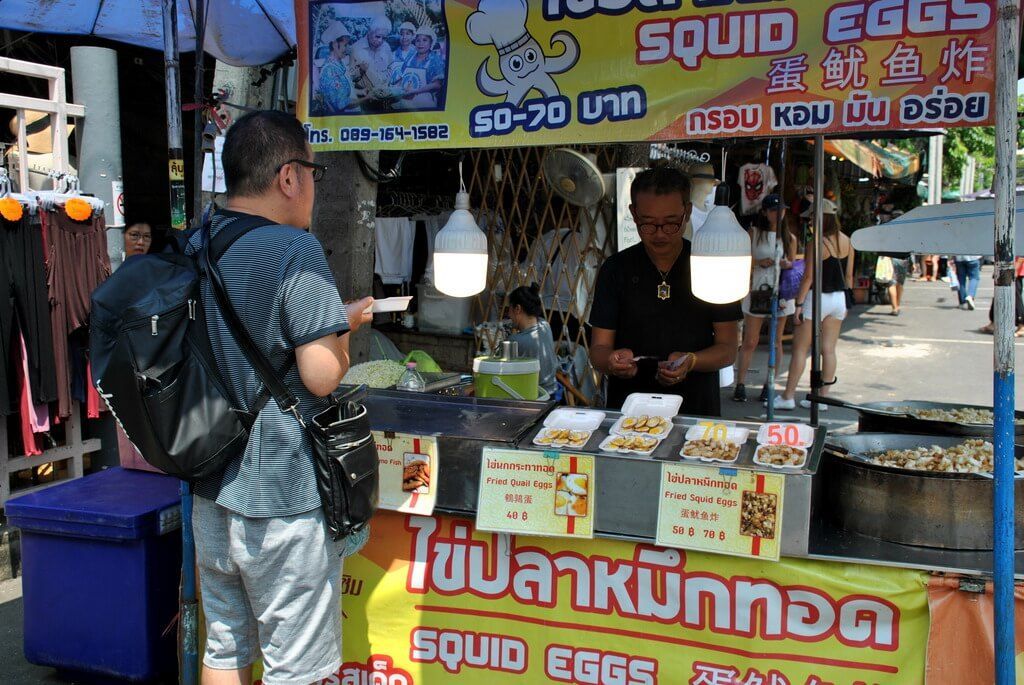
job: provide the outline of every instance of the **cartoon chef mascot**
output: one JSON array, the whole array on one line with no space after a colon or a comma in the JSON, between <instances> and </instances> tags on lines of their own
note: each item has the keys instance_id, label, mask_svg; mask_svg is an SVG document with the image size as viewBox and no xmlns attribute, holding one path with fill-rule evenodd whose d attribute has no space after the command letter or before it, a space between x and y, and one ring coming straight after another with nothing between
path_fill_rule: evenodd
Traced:
<instances>
[{"instance_id":1,"label":"cartoon chef mascot","mask_svg":"<svg viewBox=\"0 0 1024 685\"><path fill-rule=\"evenodd\" d=\"M536 90L545 98L561 95L552 75L566 72L574 66L579 58L579 45L575 37L567 31L558 31L551 36L550 46L553 50L559 42L564 49L560 55L545 55L539 43L526 28L528 15L527 0L480 0L477 11L467 19L467 32L471 40L478 45L494 45L498 55L501 79L494 78L488 71L489 57L483 61L477 71L477 87L483 93L492 97L505 97L505 101L520 106L530 92Z\"/></svg>"}]
</instances>

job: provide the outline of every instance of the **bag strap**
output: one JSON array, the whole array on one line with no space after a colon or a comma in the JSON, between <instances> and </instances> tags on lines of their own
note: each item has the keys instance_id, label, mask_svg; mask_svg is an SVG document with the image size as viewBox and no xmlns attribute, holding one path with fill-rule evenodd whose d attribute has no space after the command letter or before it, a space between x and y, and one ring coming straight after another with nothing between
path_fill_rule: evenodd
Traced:
<instances>
[{"instance_id":1,"label":"bag strap","mask_svg":"<svg viewBox=\"0 0 1024 685\"><path fill-rule=\"evenodd\" d=\"M203 246L201 253L202 266L210 279L213 291L219 308L230 328L237 344L264 384L264 389L258 396L253 408L256 415L268 401L267 393L272 396L283 412L291 412L304 428L305 423L298 411L298 400L278 376L270 362L254 342L247 328L232 304L220 271L216 263L241 236L253 229L275 223L260 216L243 216L233 221L214 238L210 237L211 228L209 223L203 226ZM294 360L294 355L285 370L287 372ZM210 259L214 254L217 259Z\"/></svg>"}]
</instances>

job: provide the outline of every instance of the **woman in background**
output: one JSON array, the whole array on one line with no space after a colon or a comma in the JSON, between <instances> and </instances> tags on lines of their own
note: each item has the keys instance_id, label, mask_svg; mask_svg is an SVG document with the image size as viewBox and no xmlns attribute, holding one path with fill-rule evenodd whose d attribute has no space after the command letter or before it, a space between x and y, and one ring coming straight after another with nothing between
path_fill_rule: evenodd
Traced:
<instances>
[{"instance_id":1,"label":"woman in background","mask_svg":"<svg viewBox=\"0 0 1024 685\"><path fill-rule=\"evenodd\" d=\"M825 396L834 380L837 364L836 347L842 324L847 314L846 289L852 287L854 260L854 252L851 241L841 230L835 203L825 199L823 203L822 253L821 329L822 377L826 385L818 391ZM781 398L775 398L774 409L790 410L796 407L795 394L805 368L812 337L813 306L810 292L814 279L814 243L809 241L806 246L807 256L804 274L796 300L795 324L796 328L786 388ZM809 401L801 400L800 407L810 408ZM827 410L827 405L819 405L819 410Z\"/></svg>"},{"instance_id":2,"label":"woman in background","mask_svg":"<svg viewBox=\"0 0 1024 685\"><path fill-rule=\"evenodd\" d=\"M509 296L509 314L513 324L518 332L512 335L510 341L517 342L520 356L536 358L540 361L539 386L554 398L558 384L556 378L557 363L551 327L544 317L539 285L517 287Z\"/></svg>"},{"instance_id":3,"label":"woman in background","mask_svg":"<svg viewBox=\"0 0 1024 685\"><path fill-rule=\"evenodd\" d=\"M760 212L751 229L752 258L751 293L766 285L775 290L781 279L781 270L791 268L796 255L796 239L785 228L783 222L784 209L779 194L770 194L762 200ZM742 344L738 360L737 377L733 400L741 403L747 400L745 385L746 374L760 339L762 322L770 318L770 313L751 311L751 295L743 299L742 307L744 318ZM782 335L787 318L795 312L795 300L782 298L780 293L778 301L778 313L776 343L776 368L782 368ZM762 389L760 400L764 402L767 398L767 384Z\"/></svg>"},{"instance_id":4,"label":"woman in background","mask_svg":"<svg viewBox=\"0 0 1024 685\"><path fill-rule=\"evenodd\" d=\"M150 225L146 223L135 223L124 229L124 244L123 253L125 259L135 255L148 253L152 244L152 229Z\"/></svg>"}]
</instances>

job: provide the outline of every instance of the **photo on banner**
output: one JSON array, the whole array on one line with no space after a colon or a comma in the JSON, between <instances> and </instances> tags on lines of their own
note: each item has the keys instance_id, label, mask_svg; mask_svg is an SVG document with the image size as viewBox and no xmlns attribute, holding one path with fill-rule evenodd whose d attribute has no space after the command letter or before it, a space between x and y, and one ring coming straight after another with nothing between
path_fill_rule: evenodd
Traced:
<instances>
[{"instance_id":1,"label":"photo on banner","mask_svg":"<svg viewBox=\"0 0 1024 685\"><path fill-rule=\"evenodd\" d=\"M315 86L306 92L308 110L313 117L385 115L391 112L419 112L443 110L446 102L449 36L442 0L357 0L342 2L309 2L306 11L311 38L307 45L310 81Z\"/></svg>"}]
</instances>

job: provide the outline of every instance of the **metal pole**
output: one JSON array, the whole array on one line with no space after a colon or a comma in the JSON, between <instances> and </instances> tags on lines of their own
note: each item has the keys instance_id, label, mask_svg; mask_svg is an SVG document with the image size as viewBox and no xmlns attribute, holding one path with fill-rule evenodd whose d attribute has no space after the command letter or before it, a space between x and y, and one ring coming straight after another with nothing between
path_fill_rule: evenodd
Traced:
<instances>
[{"instance_id":1,"label":"metal pole","mask_svg":"<svg viewBox=\"0 0 1024 685\"><path fill-rule=\"evenodd\" d=\"M820 135L815 137L814 234L815 245L814 254L814 276L812 296L813 308L812 331L811 372L811 393L817 395L823 386L821 371L820 341L821 331L821 301L824 199L824 167L825 161L824 138ZM819 411L817 403L811 403L810 418L812 426L819 426Z\"/></svg>"},{"instance_id":2,"label":"metal pole","mask_svg":"<svg viewBox=\"0 0 1024 685\"><path fill-rule=\"evenodd\" d=\"M185 228L185 191L178 53L177 6L176 0L162 0L163 39L164 47L169 158L169 180L171 219L172 228L181 230ZM199 682L197 637L197 615L194 542L192 534L192 496L189 484L183 481L181 485L183 547L182 580L179 637L181 656L181 669L179 680L184 685L194 685Z\"/></svg>"},{"instance_id":3,"label":"metal pole","mask_svg":"<svg viewBox=\"0 0 1024 685\"><path fill-rule=\"evenodd\" d=\"M774 421L774 407L776 371L777 361L776 356L778 317L779 290L781 271L780 264L776 260L775 271L775 281L771 305L769 341L770 346L766 384L768 389L767 396L767 421ZM786 153L788 140L784 137L781 142L779 181L779 192L780 198L784 198ZM784 209L780 214L780 222L776 229L776 241L781 243L783 247L783 258L785 254L786 244L783 238L783 229L785 218Z\"/></svg>"},{"instance_id":4,"label":"metal pole","mask_svg":"<svg viewBox=\"0 0 1024 685\"><path fill-rule=\"evenodd\" d=\"M186 228L184 171L178 49L177 12L177 0L162 0L162 11L164 46L169 161L169 173L171 224L172 228L182 230Z\"/></svg>"},{"instance_id":5,"label":"metal pole","mask_svg":"<svg viewBox=\"0 0 1024 685\"><path fill-rule=\"evenodd\" d=\"M994 505L995 667L997 685L1013 685L1015 679L1014 512L1014 410L1015 406L1014 369L1015 294L1014 261L1017 112L1017 79L1019 36L1019 0L999 0L997 45L996 94L995 222L994 235L995 269L994 330L994 460Z\"/></svg>"},{"instance_id":6,"label":"metal pole","mask_svg":"<svg viewBox=\"0 0 1024 685\"><path fill-rule=\"evenodd\" d=\"M85 106L89 116L80 120L77 131L79 136L78 173L84 188L106 202L105 216L107 231L107 250L112 267L116 268L122 261L124 245L122 230L125 221L113 210L123 190L119 187L122 180L122 164L117 53L112 49L84 46L71 47L71 71L75 96L78 103Z\"/></svg>"},{"instance_id":7,"label":"metal pole","mask_svg":"<svg viewBox=\"0 0 1024 685\"><path fill-rule=\"evenodd\" d=\"M205 125L205 109L201 107L205 100L205 89L204 48L206 24L206 0L194 0L195 17L194 26L196 39L195 50L195 61L193 101L197 107L194 112L194 138L193 179L193 202L192 223L194 227L200 224L203 210L202 171L204 158L203 147L203 136Z\"/></svg>"}]
</instances>

